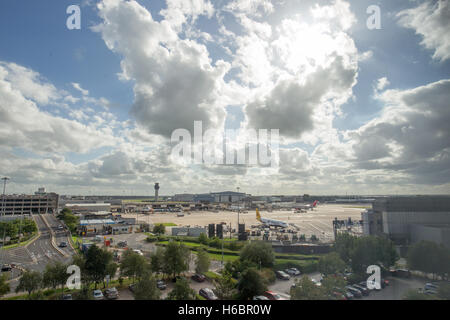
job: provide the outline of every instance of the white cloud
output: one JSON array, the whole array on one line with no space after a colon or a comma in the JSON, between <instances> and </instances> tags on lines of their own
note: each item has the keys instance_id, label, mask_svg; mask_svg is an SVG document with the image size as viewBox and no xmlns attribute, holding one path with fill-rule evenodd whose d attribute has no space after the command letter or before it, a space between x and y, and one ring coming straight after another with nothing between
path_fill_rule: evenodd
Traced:
<instances>
[{"instance_id":1,"label":"white cloud","mask_svg":"<svg viewBox=\"0 0 450 320\"><path fill-rule=\"evenodd\" d=\"M12 63L0 62L0 146L17 147L27 149L40 154L51 153L78 152L87 152L93 148L114 145L114 139L108 128L101 128L54 116L40 110L34 101L50 103L56 96L57 91L53 85L42 81L40 75L34 71ZM19 70L20 76L16 76Z\"/></svg>"},{"instance_id":2,"label":"white cloud","mask_svg":"<svg viewBox=\"0 0 450 320\"><path fill-rule=\"evenodd\" d=\"M60 98L60 93L53 85L49 83L38 73L32 70L14 63L0 62L0 66L1 70L0 77L4 80L10 83L12 87L20 91L25 98L30 99L40 104L46 105Z\"/></svg>"},{"instance_id":3,"label":"white cloud","mask_svg":"<svg viewBox=\"0 0 450 320\"><path fill-rule=\"evenodd\" d=\"M450 0L440 0L436 1L432 0L426 0L425 2L414 8L401 11L397 15L400 25L406 28L410 28L415 30L415 32L423 37L421 44L427 49L434 50L433 59L437 60L444 61L450 58Z\"/></svg>"},{"instance_id":4,"label":"white cloud","mask_svg":"<svg viewBox=\"0 0 450 320\"><path fill-rule=\"evenodd\" d=\"M390 84L389 80L385 77L382 77L376 81L375 88L377 91L381 91L385 89L386 87L390 85Z\"/></svg>"},{"instance_id":5,"label":"white cloud","mask_svg":"<svg viewBox=\"0 0 450 320\"><path fill-rule=\"evenodd\" d=\"M450 130L448 124L450 120L450 111L448 107L448 102L450 98L450 80L442 80L409 90L388 90L377 96L385 105L382 114L359 129L349 134L352 140L357 167L371 171L381 170L386 174L393 172L401 173L413 183L420 184L443 184L450 183Z\"/></svg>"},{"instance_id":6,"label":"white cloud","mask_svg":"<svg viewBox=\"0 0 450 320\"><path fill-rule=\"evenodd\" d=\"M74 88L82 93L83 96L85 96L89 95L89 91L82 88L81 87L79 83L71 83Z\"/></svg>"},{"instance_id":7,"label":"white cloud","mask_svg":"<svg viewBox=\"0 0 450 320\"><path fill-rule=\"evenodd\" d=\"M121 64L122 70L121 79L134 79L135 102L131 113L139 124L144 127L151 133L169 137L174 130L179 128L192 129L195 120L202 120L204 127L219 127L223 125L225 115L224 106L217 103L219 95L218 89L223 81L223 76L230 67L226 62L219 61L212 65L206 47L192 40L179 38L170 21L164 20L160 22L154 21L149 11L134 1L103 0L98 7L103 23L93 29L100 32L105 42L110 49L121 54L123 58ZM181 6L181 2L173 1L172 4L178 11L198 14L204 10L203 6L188 8Z\"/></svg>"}]
</instances>

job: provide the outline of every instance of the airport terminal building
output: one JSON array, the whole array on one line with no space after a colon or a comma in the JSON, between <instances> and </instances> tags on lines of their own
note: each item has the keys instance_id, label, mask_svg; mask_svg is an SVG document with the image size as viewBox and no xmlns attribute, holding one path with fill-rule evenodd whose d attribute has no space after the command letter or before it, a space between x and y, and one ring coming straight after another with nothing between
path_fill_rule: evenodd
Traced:
<instances>
[{"instance_id":1,"label":"airport terminal building","mask_svg":"<svg viewBox=\"0 0 450 320\"><path fill-rule=\"evenodd\" d=\"M363 227L363 231L365 235L384 235L388 237L397 244L402 245L408 245L425 240L430 241L450 247L450 196L414 196L412 197L390 197L377 199L373 204L373 208L362 213Z\"/></svg>"}]
</instances>

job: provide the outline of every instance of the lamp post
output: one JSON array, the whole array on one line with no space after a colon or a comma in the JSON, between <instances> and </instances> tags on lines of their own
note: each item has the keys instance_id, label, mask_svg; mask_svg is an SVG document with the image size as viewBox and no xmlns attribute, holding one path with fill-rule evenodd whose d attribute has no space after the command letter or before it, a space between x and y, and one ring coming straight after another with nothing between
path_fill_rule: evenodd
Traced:
<instances>
[{"instance_id":1,"label":"lamp post","mask_svg":"<svg viewBox=\"0 0 450 320\"><path fill-rule=\"evenodd\" d=\"M2 215L5 215L5 202L4 204L5 200L6 186L7 181L11 179L7 177L4 177L0 180L3 180L4 184L3 186L2 203Z\"/></svg>"},{"instance_id":2,"label":"lamp post","mask_svg":"<svg viewBox=\"0 0 450 320\"><path fill-rule=\"evenodd\" d=\"M237 228L238 232L238 239L239 237L240 233L239 230L240 219L239 221L240 213L240 208L239 195L238 196L238 227L237 225L238 229ZM237 187L237 192L239 193L240 187Z\"/></svg>"},{"instance_id":3,"label":"lamp post","mask_svg":"<svg viewBox=\"0 0 450 320\"><path fill-rule=\"evenodd\" d=\"M4 184L3 188L2 201L2 215L5 216L5 202L6 184L8 180L11 180L8 177L4 177L0 180L3 180ZM3 234L2 249L3 249L5 241L6 232L6 228L5 226ZM0 259L1 257L1 252L0 254Z\"/></svg>"}]
</instances>

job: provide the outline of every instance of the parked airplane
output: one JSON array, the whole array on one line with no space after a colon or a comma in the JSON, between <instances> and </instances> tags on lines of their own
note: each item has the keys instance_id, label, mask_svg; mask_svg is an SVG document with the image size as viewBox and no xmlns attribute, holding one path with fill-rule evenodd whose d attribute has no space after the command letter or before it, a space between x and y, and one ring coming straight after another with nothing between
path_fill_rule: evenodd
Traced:
<instances>
[{"instance_id":1,"label":"parked airplane","mask_svg":"<svg viewBox=\"0 0 450 320\"><path fill-rule=\"evenodd\" d=\"M304 210L313 210L313 208L315 208L318 202L317 200L313 202L313 204L300 205L296 205L295 208L295 209L299 211Z\"/></svg>"},{"instance_id":2,"label":"parked airplane","mask_svg":"<svg viewBox=\"0 0 450 320\"><path fill-rule=\"evenodd\" d=\"M288 224L286 222L278 220L263 218L261 216L259 212L258 208L256 208L256 216L257 220L265 225L270 227L271 226L286 228L288 227Z\"/></svg>"}]
</instances>

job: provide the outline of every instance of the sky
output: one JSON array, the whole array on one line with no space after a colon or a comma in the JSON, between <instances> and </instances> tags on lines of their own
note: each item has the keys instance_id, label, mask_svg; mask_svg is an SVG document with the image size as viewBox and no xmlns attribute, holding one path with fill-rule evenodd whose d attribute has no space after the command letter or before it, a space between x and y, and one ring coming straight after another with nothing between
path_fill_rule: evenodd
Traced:
<instances>
[{"instance_id":1,"label":"sky","mask_svg":"<svg viewBox=\"0 0 450 320\"><path fill-rule=\"evenodd\" d=\"M61 194L94 195L152 195L154 182L159 182L161 195L239 190L254 195L341 194L379 195L390 194L450 194L450 1L296 0L109 0L53 1L1 0L0 8L0 175L10 177L6 193L32 193L39 187ZM206 161L206 153L222 159L226 151L234 148L248 156L251 150L258 150L258 162L238 162L239 156L230 162ZM271 131L268 148L273 162L264 164L261 151L267 143L261 130ZM67 8L73 4L80 8L80 29L67 27L79 17ZM200 123L205 134L202 139L195 139L194 123ZM180 141L190 141L182 159L178 154ZM236 131L236 138L224 141L224 134L231 129Z\"/></svg>"}]
</instances>

